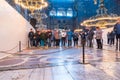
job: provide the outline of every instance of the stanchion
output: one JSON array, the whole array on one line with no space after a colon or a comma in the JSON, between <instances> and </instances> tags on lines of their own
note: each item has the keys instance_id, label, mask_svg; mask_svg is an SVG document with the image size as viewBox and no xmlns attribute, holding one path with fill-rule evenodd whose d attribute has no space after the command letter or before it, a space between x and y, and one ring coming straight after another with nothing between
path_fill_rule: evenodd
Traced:
<instances>
[{"instance_id":1,"label":"stanchion","mask_svg":"<svg viewBox=\"0 0 120 80\"><path fill-rule=\"evenodd\" d=\"M82 57L81 64L88 64L85 59L85 40L83 40L82 45Z\"/></svg>"},{"instance_id":2,"label":"stanchion","mask_svg":"<svg viewBox=\"0 0 120 80\"><path fill-rule=\"evenodd\" d=\"M19 52L22 52L21 47L21 41L19 41Z\"/></svg>"},{"instance_id":3,"label":"stanchion","mask_svg":"<svg viewBox=\"0 0 120 80\"><path fill-rule=\"evenodd\" d=\"M28 39L28 48L30 48L29 41Z\"/></svg>"},{"instance_id":4,"label":"stanchion","mask_svg":"<svg viewBox=\"0 0 120 80\"><path fill-rule=\"evenodd\" d=\"M88 61L86 63L85 52L85 42L83 42L82 47L82 59L80 63L83 64L89 64Z\"/></svg>"},{"instance_id":5,"label":"stanchion","mask_svg":"<svg viewBox=\"0 0 120 80\"><path fill-rule=\"evenodd\" d=\"M83 50L82 48L83 58L83 64L85 64L85 46L84 42L82 46Z\"/></svg>"},{"instance_id":6,"label":"stanchion","mask_svg":"<svg viewBox=\"0 0 120 80\"><path fill-rule=\"evenodd\" d=\"M86 63L85 58L85 48L86 40L86 36L84 32L81 34L81 38L82 44L81 42L82 46L82 59L80 63L84 64L89 64L87 63Z\"/></svg>"}]
</instances>

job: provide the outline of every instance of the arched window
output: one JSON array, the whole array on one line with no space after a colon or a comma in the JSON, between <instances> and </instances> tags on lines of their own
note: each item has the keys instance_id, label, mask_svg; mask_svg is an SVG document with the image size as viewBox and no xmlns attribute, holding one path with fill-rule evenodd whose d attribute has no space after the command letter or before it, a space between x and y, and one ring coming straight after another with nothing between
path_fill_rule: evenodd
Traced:
<instances>
[{"instance_id":1,"label":"arched window","mask_svg":"<svg viewBox=\"0 0 120 80\"><path fill-rule=\"evenodd\" d=\"M56 16L56 14L57 16L56 11L54 7L50 12L50 16Z\"/></svg>"},{"instance_id":2,"label":"arched window","mask_svg":"<svg viewBox=\"0 0 120 80\"><path fill-rule=\"evenodd\" d=\"M70 8L68 8L67 12L67 16L70 17L74 16L73 15L73 10Z\"/></svg>"}]
</instances>

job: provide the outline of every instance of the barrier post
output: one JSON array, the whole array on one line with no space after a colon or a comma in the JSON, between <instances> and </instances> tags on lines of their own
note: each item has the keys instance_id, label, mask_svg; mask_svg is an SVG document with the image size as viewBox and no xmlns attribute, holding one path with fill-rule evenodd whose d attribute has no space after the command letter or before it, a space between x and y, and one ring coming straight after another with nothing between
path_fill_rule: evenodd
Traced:
<instances>
[{"instance_id":1,"label":"barrier post","mask_svg":"<svg viewBox=\"0 0 120 80\"><path fill-rule=\"evenodd\" d=\"M82 47L83 59L83 64L85 64L85 43L83 43Z\"/></svg>"},{"instance_id":2,"label":"barrier post","mask_svg":"<svg viewBox=\"0 0 120 80\"><path fill-rule=\"evenodd\" d=\"M21 47L21 41L19 41L19 52L22 52Z\"/></svg>"},{"instance_id":3,"label":"barrier post","mask_svg":"<svg viewBox=\"0 0 120 80\"><path fill-rule=\"evenodd\" d=\"M29 39L28 41L28 48L30 48Z\"/></svg>"},{"instance_id":4,"label":"barrier post","mask_svg":"<svg viewBox=\"0 0 120 80\"><path fill-rule=\"evenodd\" d=\"M82 50L82 58L81 63L83 64L87 64L85 60L85 49L86 41L86 37L85 32L82 32L81 37Z\"/></svg>"}]
</instances>

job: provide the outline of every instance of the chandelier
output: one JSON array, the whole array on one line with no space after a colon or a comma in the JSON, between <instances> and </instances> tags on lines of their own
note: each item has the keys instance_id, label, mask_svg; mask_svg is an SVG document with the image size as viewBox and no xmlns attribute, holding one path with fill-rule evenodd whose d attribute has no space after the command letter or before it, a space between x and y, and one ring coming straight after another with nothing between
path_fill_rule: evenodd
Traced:
<instances>
[{"instance_id":1,"label":"chandelier","mask_svg":"<svg viewBox=\"0 0 120 80\"><path fill-rule=\"evenodd\" d=\"M44 12L42 13L38 10L39 11L35 11L34 13L28 15L32 18L34 18L38 21L36 22L39 23L43 20L41 19L44 19L48 17Z\"/></svg>"},{"instance_id":2,"label":"chandelier","mask_svg":"<svg viewBox=\"0 0 120 80\"><path fill-rule=\"evenodd\" d=\"M46 12L42 12L42 13L38 10L33 13L28 15L32 18L35 18L37 21L36 28L39 29L44 29L48 26L46 24L45 26L42 22L42 19L44 19L48 17L45 13Z\"/></svg>"},{"instance_id":3,"label":"chandelier","mask_svg":"<svg viewBox=\"0 0 120 80\"><path fill-rule=\"evenodd\" d=\"M24 8L29 9L31 12L32 13L36 10L40 10L48 6L48 3L43 0L15 0L15 3L23 7Z\"/></svg>"},{"instance_id":4,"label":"chandelier","mask_svg":"<svg viewBox=\"0 0 120 80\"><path fill-rule=\"evenodd\" d=\"M115 25L116 22L118 18L120 18L118 15L112 13L110 14L107 13L107 10L104 5L104 0L100 0L99 8L98 8L96 12L97 12L97 15L89 18L89 19L82 22L81 24L82 26L91 27L96 27L97 26L103 28L111 27L111 26ZM97 4L97 0L94 0L94 4Z\"/></svg>"}]
</instances>

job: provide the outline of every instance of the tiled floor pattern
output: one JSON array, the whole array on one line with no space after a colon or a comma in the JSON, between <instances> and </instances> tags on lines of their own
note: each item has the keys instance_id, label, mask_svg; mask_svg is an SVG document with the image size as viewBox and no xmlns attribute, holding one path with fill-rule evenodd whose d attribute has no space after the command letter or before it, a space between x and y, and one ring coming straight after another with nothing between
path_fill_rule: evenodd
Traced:
<instances>
[{"instance_id":1,"label":"tiled floor pattern","mask_svg":"<svg viewBox=\"0 0 120 80\"><path fill-rule=\"evenodd\" d=\"M105 47L103 50L99 50L94 48L86 48L85 51L85 60L87 64L82 64L82 48L65 48L47 49L43 49L45 50L39 49L25 51L21 53L10 55L10 56L0 60L0 80L120 80L120 76L119 78L120 73L119 70L120 70L119 66L120 66L119 52L113 50L113 47L111 50L109 47ZM117 56L115 55L118 54Z\"/></svg>"},{"instance_id":2,"label":"tiled floor pattern","mask_svg":"<svg viewBox=\"0 0 120 80\"><path fill-rule=\"evenodd\" d=\"M112 66L112 68L107 66L107 63L105 67L105 64L103 68L102 64L100 67L100 65L95 67L89 64L84 65L82 64L75 64L77 65L73 65L59 66L52 67L42 68L28 69L16 70L8 71L4 71L0 72L0 80L119 80L120 71L119 73L118 69L119 71L119 67ZM114 63L114 65L118 64L119 63ZM109 64L113 65L112 63Z\"/></svg>"}]
</instances>

